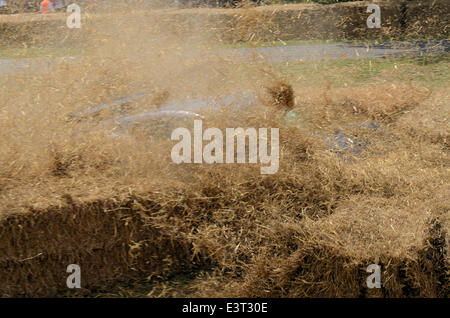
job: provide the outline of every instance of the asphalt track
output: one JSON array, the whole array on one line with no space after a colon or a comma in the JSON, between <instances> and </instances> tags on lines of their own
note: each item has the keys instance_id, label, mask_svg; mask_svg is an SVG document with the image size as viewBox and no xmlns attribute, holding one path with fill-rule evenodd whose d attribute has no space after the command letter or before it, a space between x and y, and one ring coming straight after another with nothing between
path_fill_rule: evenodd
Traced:
<instances>
[{"instance_id":1,"label":"asphalt track","mask_svg":"<svg viewBox=\"0 0 450 318\"><path fill-rule=\"evenodd\" d=\"M330 60L341 59L377 58L386 57L411 56L421 56L441 54L448 54L450 50L450 40L432 41L391 42L375 43L348 43L326 44L291 46L263 47L259 48L242 48L225 50L221 52L224 56L233 58L235 60L243 62L256 59L267 63L274 63L328 59Z\"/></svg>"},{"instance_id":2,"label":"asphalt track","mask_svg":"<svg viewBox=\"0 0 450 318\"><path fill-rule=\"evenodd\" d=\"M249 62L272 63L318 60L349 59L374 58L408 56L421 56L441 54L448 54L450 50L450 40L432 40L430 41L388 42L378 43L347 43L282 46L271 47L243 48L224 49L198 53L187 53L188 56L195 56L205 54L216 54L227 59L231 59L236 62ZM49 70L57 61L67 61L78 59L77 57L64 57L60 58L40 57L38 58L12 59L0 59L0 75L21 72L29 70Z\"/></svg>"}]
</instances>

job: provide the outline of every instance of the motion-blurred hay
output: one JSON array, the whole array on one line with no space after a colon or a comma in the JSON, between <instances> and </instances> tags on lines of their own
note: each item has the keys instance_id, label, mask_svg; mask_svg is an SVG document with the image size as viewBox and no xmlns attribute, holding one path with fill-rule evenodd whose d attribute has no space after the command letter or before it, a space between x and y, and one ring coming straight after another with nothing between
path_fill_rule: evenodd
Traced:
<instances>
[{"instance_id":1,"label":"motion-blurred hay","mask_svg":"<svg viewBox=\"0 0 450 318\"><path fill-rule=\"evenodd\" d=\"M214 30L173 15L161 17L145 16L130 20L117 13L116 19L91 24L86 42L86 54L71 63L62 61L43 71L31 71L2 78L0 93L0 279L0 296L88 296L98 292L117 293L117 285L143 281L156 286L149 296L180 296L226 297L448 297L449 275L448 128L443 118L449 102L448 90L432 91L409 84L372 83L355 88L296 87L286 78L281 82L251 63L244 65L210 54L202 58L190 53L213 49L217 44ZM170 158L171 141L125 137L113 138L102 130L75 135L81 124L67 119L67 115L85 107L146 91L156 92L129 105L136 113L156 108L167 101L224 94L248 89L268 96L266 105L257 100L250 105L226 105L218 110L204 110L205 126L222 128L233 127L280 127L280 170L276 175L262 176L256 165L174 165ZM322 137L338 129L369 141L365 154L347 163L331 151ZM382 265L382 290L369 290L365 287L366 267L373 263ZM66 266L79 263L82 273L82 290L72 291L66 288ZM378 121L389 133L389 140L355 127L349 124ZM304 129L286 125L273 113L282 110L295 111ZM166 286L175 278L187 274L195 277L178 290ZM112 117L106 112L103 119Z\"/></svg>"}]
</instances>

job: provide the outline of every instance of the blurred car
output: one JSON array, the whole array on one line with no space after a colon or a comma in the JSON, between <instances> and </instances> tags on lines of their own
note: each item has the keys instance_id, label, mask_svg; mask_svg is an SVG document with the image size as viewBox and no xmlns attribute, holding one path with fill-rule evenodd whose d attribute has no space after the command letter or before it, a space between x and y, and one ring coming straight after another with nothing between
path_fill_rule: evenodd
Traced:
<instances>
[{"instance_id":1,"label":"blurred car","mask_svg":"<svg viewBox=\"0 0 450 318\"><path fill-rule=\"evenodd\" d=\"M162 109L155 109L134 114L132 103L152 93L140 93L127 97L118 98L109 102L83 108L80 111L72 112L67 116L68 120L82 124L80 129L74 134L77 135L82 132L95 130L99 128L108 132L111 137L128 136L141 136L165 138L170 138L172 131L179 127L190 127L195 119L205 119L202 115L190 110L186 102L173 101L163 105ZM204 106L204 104L194 104L194 106ZM102 115L109 119L104 120Z\"/></svg>"},{"instance_id":2,"label":"blurred car","mask_svg":"<svg viewBox=\"0 0 450 318\"><path fill-rule=\"evenodd\" d=\"M161 111L152 111L144 112L131 116L127 116L115 119L111 119L106 121L101 122L101 128L109 130L111 136L115 137L127 135L149 137L154 137L170 139L173 131L179 127L192 128L194 119L205 119L202 115L193 112L181 110L173 111Z\"/></svg>"},{"instance_id":3,"label":"blurred car","mask_svg":"<svg viewBox=\"0 0 450 318\"><path fill-rule=\"evenodd\" d=\"M192 99L167 101L156 109L133 114L132 103L154 92L135 94L131 96L118 98L106 103L83 108L79 111L73 112L68 115L68 119L87 124L82 131L92 131L96 127L108 131L111 137L130 136L156 137L170 139L172 131L179 127L192 128L194 119L205 119L198 111L216 109L232 106L233 112L241 110L257 101L257 93L250 91L243 92L230 92L225 95ZM348 124L341 129L329 134L325 134L306 128L303 115L290 111L285 114L280 124L288 126L294 126L323 140L328 146L328 151L335 153L344 161L350 163L355 157L363 157L365 153L374 142L380 141L386 144L392 143L394 138L389 131L376 122L367 122ZM104 120L102 114L109 118Z\"/></svg>"}]
</instances>

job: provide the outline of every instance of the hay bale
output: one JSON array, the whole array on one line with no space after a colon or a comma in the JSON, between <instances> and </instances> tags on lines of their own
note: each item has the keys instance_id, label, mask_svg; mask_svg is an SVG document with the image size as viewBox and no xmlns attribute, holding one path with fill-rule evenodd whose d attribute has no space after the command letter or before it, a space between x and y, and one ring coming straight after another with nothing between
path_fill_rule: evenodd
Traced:
<instances>
[{"instance_id":1,"label":"hay bale","mask_svg":"<svg viewBox=\"0 0 450 318\"><path fill-rule=\"evenodd\" d=\"M371 2L364 2L342 3L323 6L315 4L276 5L253 8L227 9L213 9L203 8L175 10L160 10L137 12L122 11L113 15L118 25L125 25L129 19L166 20L166 26L177 33L200 33L204 36L205 31L220 41L231 42L246 42L324 39L381 39L387 37L407 37L412 36L425 37L432 36L447 37L449 29L446 23L449 19L450 6L447 1L422 2L418 1L398 2L379 2L382 12L382 29L369 29L366 24L368 14L367 7ZM83 26L81 30L69 30L65 24L66 15L61 13L48 16L33 14L22 14L15 16L0 16L0 38L3 43L22 43L33 44L65 41L65 43L83 43L93 32L89 24L100 24L112 18L111 14L96 13L83 16Z\"/></svg>"},{"instance_id":2,"label":"hay bale","mask_svg":"<svg viewBox=\"0 0 450 318\"><path fill-rule=\"evenodd\" d=\"M297 249L288 258L266 255L256 260L252 268L252 272L242 288L246 296L255 297L429 297L443 297L448 296L445 285L448 280L448 272L442 260L442 251L435 250L436 240L442 245L442 232L436 233L436 222L432 220L432 214L425 209L417 209L415 204L395 205L387 199L354 197L338 207L332 215L318 220L307 220L295 230ZM365 269L371 264L379 264L382 269L382 289L368 289L366 283L369 274ZM439 225L439 231L444 229Z\"/></svg>"},{"instance_id":3,"label":"hay bale","mask_svg":"<svg viewBox=\"0 0 450 318\"><path fill-rule=\"evenodd\" d=\"M103 290L120 282L127 282L133 279L155 275L163 276L191 269L191 246L181 233L152 226L150 220L153 212L158 210L158 204L152 201L136 197L130 197L122 201L108 200L100 200L82 204L71 203L61 207L52 207L38 211L32 210L27 213L10 215L1 219L0 226L0 278L2 282L0 293L2 297L50 297L58 295L78 295L98 289ZM66 269L69 264L79 264L81 269L82 290L69 290L66 285L67 274Z\"/></svg>"}]
</instances>

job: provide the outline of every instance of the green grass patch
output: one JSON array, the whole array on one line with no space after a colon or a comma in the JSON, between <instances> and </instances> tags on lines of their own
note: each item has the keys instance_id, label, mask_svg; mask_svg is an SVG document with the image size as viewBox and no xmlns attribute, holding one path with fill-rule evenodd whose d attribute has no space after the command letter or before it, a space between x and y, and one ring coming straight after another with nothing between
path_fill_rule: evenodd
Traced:
<instances>
[{"instance_id":1,"label":"green grass patch","mask_svg":"<svg viewBox=\"0 0 450 318\"><path fill-rule=\"evenodd\" d=\"M21 47L6 47L4 48L0 48L0 59L17 59L22 58L45 57L52 57L75 56L82 55L84 51L82 48L70 47L27 47L29 48Z\"/></svg>"},{"instance_id":2,"label":"green grass patch","mask_svg":"<svg viewBox=\"0 0 450 318\"><path fill-rule=\"evenodd\" d=\"M424 87L436 87L447 86L450 80L450 55L446 55L419 57L400 57L384 58L354 59L319 61L293 62L278 64L280 75L289 76L294 84L300 84L304 86L316 86L331 85L334 87L345 87L360 86L372 83L389 82L413 82Z\"/></svg>"},{"instance_id":3,"label":"green grass patch","mask_svg":"<svg viewBox=\"0 0 450 318\"><path fill-rule=\"evenodd\" d=\"M371 46L374 44L378 44L386 42L400 41L403 42L426 41L430 41L445 40L445 37L419 37L404 36L400 37L385 37L378 39L345 39L336 40L338 39L315 40L290 40L284 41L282 40L262 42L245 42L225 43L219 47L222 48L239 48L266 47L289 46L305 46L309 45L332 44L350 44L354 43L361 44L367 44Z\"/></svg>"},{"instance_id":4,"label":"green grass patch","mask_svg":"<svg viewBox=\"0 0 450 318\"><path fill-rule=\"evenodd\" d=\"M338 40L290 40L286 41L280 40L275 41L263 42L245 42L227 43L220 47L222 48L244 48L263 47L267 47L290 46L302 46L311 45L328 44L351 43L358 42L351 40L346 41Z\"/></svg>"}]
</instances>

